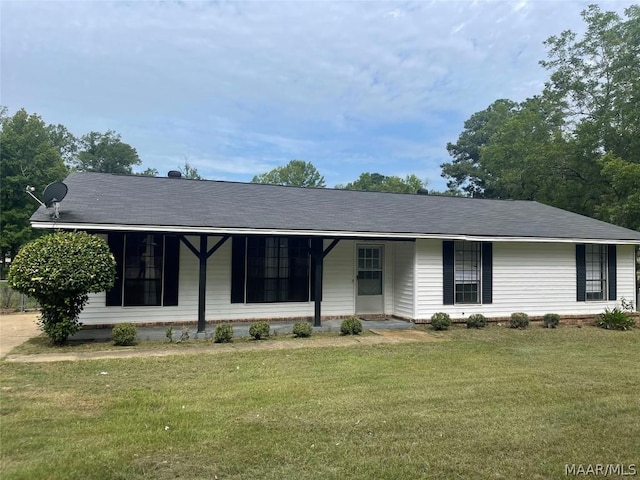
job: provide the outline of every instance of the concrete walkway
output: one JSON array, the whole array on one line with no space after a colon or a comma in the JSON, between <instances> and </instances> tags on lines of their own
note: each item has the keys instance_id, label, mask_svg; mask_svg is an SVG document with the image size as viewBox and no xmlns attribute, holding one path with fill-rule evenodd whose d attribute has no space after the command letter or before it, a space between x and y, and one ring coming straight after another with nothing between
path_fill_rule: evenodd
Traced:
<instances>
[{"instance_id":1,"label":"concrete walkway","mask_svg":"<svg viewBox=\"0 0 640 480\"><path fill-rule=\"evenodd\" d=\"M37 336L41 333L37 324L39 316L39 312L32 312L28 313L13 313L0 315L0 359L8 354L11 350L33 337Z\"/></svg>"},{"instance_id":2,"label":"concrete walkway","mask_svg":"<svg viewBox=\"0 0 640 480\"><path fill-rule=\"evenodd\" d=\"M183 332L187 333L189 339L208 338L214 338L216 324L208 324L205 333L197 333L197 325L179 326L174 326L172 334L173 341L179 340ZM362 321L363 328L368 330L389 329L412 329L415 325L406 321L394 319ZM167 330L166 326L157 327L137 326L138 340L145 341L162 341L167 339L166 334ZM107 341L111 338L111 329L92 329L88 328L81 330L69 340L84 340ZM279 335L290 334L295 322L269 322L272 334ZM339 332L342 320L336 319L322 320L322 327L314 327L314 332ZM244 323L232 323L234 337L249 337L250 322Z\"/></svg>"}]
</instances>

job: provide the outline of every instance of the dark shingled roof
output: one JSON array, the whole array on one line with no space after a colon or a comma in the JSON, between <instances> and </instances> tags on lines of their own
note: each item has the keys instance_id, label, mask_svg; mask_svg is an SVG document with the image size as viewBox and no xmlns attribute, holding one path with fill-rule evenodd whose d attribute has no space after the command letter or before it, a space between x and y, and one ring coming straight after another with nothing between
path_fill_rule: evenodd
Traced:
<instances>
[{"instance_id":1,"label":"dark shingled roof","mask_svg":"<svg viewBox=\"0 0 640 480\"><path fill-rule=\"evenodd\" d=\"M458 236L552 238L560 239L609 240L640 242L640 233L535 202L351 191L330 189L314 189L257 184L88 173L71 173L65 181L70 190L61 205L60 224L101 224L107 229L114 225L163 226L179 231L179 227L201 228L262 229L312 231L389 234ZM41 206L31 218L34 223L52 223L50 212Z\"/></svg>"}]
</instances>

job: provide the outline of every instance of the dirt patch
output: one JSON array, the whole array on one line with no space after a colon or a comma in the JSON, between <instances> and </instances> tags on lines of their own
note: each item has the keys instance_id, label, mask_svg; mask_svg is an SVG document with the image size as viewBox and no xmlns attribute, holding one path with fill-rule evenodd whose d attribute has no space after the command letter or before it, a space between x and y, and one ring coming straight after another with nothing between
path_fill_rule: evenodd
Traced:
<instances>
[{"instance_id":1,"label":"dirt patch","mask_svg":"<svg viewBox=\"0 0 640 480\"><path fill-rule=\"evenodd\" d=\"M371 330L375 335L359 336L342 336L300 339L293 341L284 341L272 340L232 344L216 344L201 348L196 347L183 350L169 349L156 349L152 350L133 347L129 350L86 352L78 352L24 355L10 355L5 360L9 362L41 363L46 362L146 357L163 357L175 355L189 355L220 354L230 352L261 350L273 350L366 345L391 344L410 342L425 342L440 341L440 339L428 333L414 330L382 330Z\"/></svg>"},{"instance_id":2,"label":"dirt patch","mask_svg":"<svg viewBox=\"0 0 640 480\"><path fill-rule=\"evenodd\" d=\"M425 331L410 329L377 329L370 331L384 338L391 341L395 340L399 342L409 342L413 341L422 342L435 342L442 341L443 339Z\"/></svg>"},{"instance_id":3,"label":"dirt patch","mask_svg":"<svg viewBox=\"0 0 640 480\"><path fill-rule=\"evenodd\" d=\"M4 314L0 315L0 359L8 354L12 349L33 337L37 336L41 333L37 324L39 316L39 312L30 312L28 313L20 313Z\"/></svg>"}]
</instances>

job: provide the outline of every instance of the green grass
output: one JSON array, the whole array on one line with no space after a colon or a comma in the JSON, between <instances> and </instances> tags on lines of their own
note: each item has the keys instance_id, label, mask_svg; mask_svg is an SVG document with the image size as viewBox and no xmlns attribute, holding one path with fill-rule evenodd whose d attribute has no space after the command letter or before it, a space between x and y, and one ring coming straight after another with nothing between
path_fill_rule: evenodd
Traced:
<instances>
[{"instance_id":1,"label":"green grass","mask_svg":"<svg viewBox=\"0 0 640 480\"><path fill-rule=\"evenodd\" d=\"M620 332L587 327L535 328L521 331L493 326L483 330L454 329L438 335L450 341L292 350L262 350L223 354L35 364L0 363L1 479L243 479L247 478L398 479L410 478L531 479L565 478L564 464L640 463L640 331Z\"/></svg>"}]
</instances>

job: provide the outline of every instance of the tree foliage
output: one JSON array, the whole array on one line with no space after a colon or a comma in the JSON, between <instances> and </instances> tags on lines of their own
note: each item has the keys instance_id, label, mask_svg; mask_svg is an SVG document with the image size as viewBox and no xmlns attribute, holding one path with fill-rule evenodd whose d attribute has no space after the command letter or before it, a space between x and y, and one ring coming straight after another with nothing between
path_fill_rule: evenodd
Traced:
<instances>
[{"instance_id":1,"label":"tree foliage","mask_svg":"<svg viewBox=\"0 0 640 480\"><path fill-rule=\"evenodd\" d=\"M404 178L396 176L388 176L377 173L364 172L356 180L345 185L337 185L336 188L340 189L385 192L408 193L416 193L421 189L426 188L427 183L419 179L416 175L412 174L408 175Z\"/></svg>"},{"instance_id":2,"label":"tree foliage","mask_svg":"<svg viewBox=\"0 0 640 480\"><path fill-rule=\"evenodd\" d=\"M79 141L79 153L72 159L71 164L74 169L79 171L109 173L127 175L133 174L133 166L141 165L141 161L137 153L136 149L123 142L120 135L110 130L103 134L93 131L81 137Z\"/></svg>"},{"instance_id":3,"label":"tree foliage","mask_svg":"<svg viewBox=\"0 0 640 480\"><path fill-rule=\"evenodd\" d=\"M592 4L582 13L587 29L581 38L574 32L568 30L547 39L548 58L540 63L551 74L541 94L520 103L499 99L486 109L471 115L456 143L450 143L447 147L453 160L442 165L442 172L450 187L463 189L467 195L487 197L535 200L638 230L640 202L638 195L640 151L640 6L632 6L625 11L625 19L614 12L604 12Z\"/></svg>"},{"instance_id":4,"label":"tree foliage","mask_svg":"<svg viewBox=\"0 0 640 480\"><path fill-rule=\"evenodd\" d=\"M41 193L49 183L63 180L68 172L62 158L63 152L70 148L67 144L66 129L60 126L47 125L38 115L30 115L22 108L12 116L6 116L6 109L0 117L0 143L1 147L0 160L0 177L2 181L2 187L0 191L0 209L2 213L0 220L0 258L12 257L16 254L20 246L36 237L36 233L30 227L29 218L39 205L25 193L26 185L34 186L36 193Z\"/></svg>"},{"instance_id":5,"label":"tree foliage","mask_svg":"<svg viewBox=\"0 0 640 480\"><path fill-rule=\"evenodd\" d=\"M196 168L191 165L186 159L183 166L178 168L181 173L183 178L190 179L200 180L204 180L204 177L201 176Z\"/></svg>"},{"instance_id":6,"label":"tree foliage","mask_svg":"<svg viewBox=\"0 0 640 480\"><path fill-rule=\"evenodd\" d=\"M54 344L64 344L69 336L77 332L81 326L77 318L88 300L88 293L97 293L113 287L116 266L114 258L107 244L102 238L82 232L57 232L39 238L23 246L12 262L8 277L9 285L17 291L35 298L41 304L41 328L50 338Z\"/></svg>"},{"instance_id":7,"label":"tree foliage","mask_svg":"<svg viewBox=\"0 0 640 480\"><path fill-rule=\"evenodd\" d=\"M291 160L287 165L278 167L268 172L253 177L252 183L274 184L281 185L318 188L325 188L325 179L311 162L306 162L302 160Z\"/></svg>"}]
</instances>

